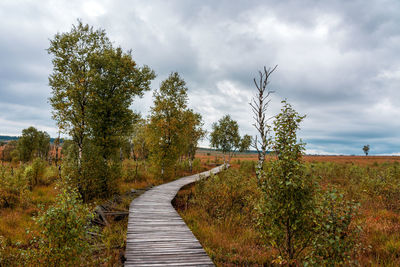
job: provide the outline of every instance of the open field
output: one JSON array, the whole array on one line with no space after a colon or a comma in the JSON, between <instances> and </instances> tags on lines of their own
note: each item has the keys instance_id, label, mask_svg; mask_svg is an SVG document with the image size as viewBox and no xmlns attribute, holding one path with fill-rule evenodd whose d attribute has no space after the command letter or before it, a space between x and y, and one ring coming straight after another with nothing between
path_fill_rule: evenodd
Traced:
<instances>
[{"instance_id":1,"label":"open field","mask_svg":"<svg viewBox=\"0 0 400 267\"><path fill-rule=\"evenodd\" d=\"M361 205L355 222L364 227L360 238L363 249L357 256L357 260L363 265L378 265L395 266L399 264L400 246L398 233L400 218L400 184L399 169L400 156L304 156L303 159L313 175L321 177L320 183L324 187L334 187L343 192L347 198L357 200ZM254 183L254 164L257 159L256 153L238 153L231 161L232 168L244 173L225 177L230 183L210 185L210 189L222 186L218 192L209 192L200 200L209 204L209 209L218 211L217 220L205 211L191 200L196 193L195 186L185 188L176 202L181 214L218 266L230 266L250 263L256 265L271 262L276 252L270 249L261 241L260 236L253 224L253 220L256 216L252 205L256 202L256 197L259 193ZM24 233L27 228L36 230L32 217L38 214L38 205L48 206L54 203L57 192L54 181L33 188L25 198L27 202L19 202L13 207L0 207L0 234L11 249L26 249L32 237ZM127 160L123 164L123 171L119 187L120 194L134 189L143 189L165 182L155 178L149 172L151 168L140 163L137 173L135 161ZM120 265L125 244L127 219L125 219L104 228L102 232L106 246L110 264ZM199 150L194 165L194 172L203 171L223 162L223 157L220 152ZM240 206L242 194L252 197L253 204L245 204L242 216L225 209L224 205L230 206L229 197L237 195ZM24 166L16 162L10 163L4 162L0 165L5 171L5 175L10 178L11 166L16 174ZM132 198L124 198L117 208L126 210ZM190 174L183 167L177 176L184 176ZM242 187L243 181L246 187Z\"/></svg>"},{"instance_id":2,"label":"open field","mask_svg":"<svg viewBox=\"0 0 400 267\"><path fill-rule=\"evenodd\" d=\"M232 174L223 174L221 179L216 179L200 186L196 185L189 186L180 191L175 202L177 209L218 266L254 265L258 266L270 264L276 257L276 251L271 250L267 243L263 243L254 221L257 216L254 212L252 198L260 194L255 185L254 162L258 159L255 154L240 154L232 159ZM308 172L325 189L334 188L343 194L345 199L357 201L360 205L351 227L359 226L363 229L355 241L359 247L352 257L357 264L363 266L399 266L400 244L399 240L400 214L400 157L390 156L303 156ZM220 153L204 152L197 155L203 162L223 161ZM233 203L237 203L237 209L232 207Z\"/></svg>"},{"instance_id":3,"label":"open field","mask_svg":"<svg viewBox=\"0 0 400 267\"><path fill-rule=\"evenodd\" d=\"M342 155L305 155L302 159L306 162L325 162L344 163L362 165L371 165L376 164L387 163L400 162L400 156L364 156ZM210 150L200 149L195 156L203 161L208 161L212 162L218 159L219 162L223 161L223 157L222 153L218 151ZM252 160L257 161L257 153L238 153L232 159L233 163L238 160ZM267 156L267 160L273 158L273 156Z\"/></svg>"}]
</instances>

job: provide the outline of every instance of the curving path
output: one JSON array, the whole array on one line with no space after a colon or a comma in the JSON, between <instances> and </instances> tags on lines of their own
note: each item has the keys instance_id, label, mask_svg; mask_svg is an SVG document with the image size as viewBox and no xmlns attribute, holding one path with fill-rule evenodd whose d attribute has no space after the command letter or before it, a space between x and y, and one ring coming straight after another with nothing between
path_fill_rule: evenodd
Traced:
<instances>
[{"instance_id":1,"label":"curving path","mask_svg":"<svg viewBox=\"0 0 400 267\"><path fill-rule=\"evenodd\" d=\"M182 186L198 180L200 176L209 176L210 172L217 173L223 169L222 165L209 171L181 178L172 182L155 187L133 200L130 205L128 223L127 242L125 254L126 259L125 266L214 266L214 265L199 242L170 203Z\"/></svg>"}]
</instances>

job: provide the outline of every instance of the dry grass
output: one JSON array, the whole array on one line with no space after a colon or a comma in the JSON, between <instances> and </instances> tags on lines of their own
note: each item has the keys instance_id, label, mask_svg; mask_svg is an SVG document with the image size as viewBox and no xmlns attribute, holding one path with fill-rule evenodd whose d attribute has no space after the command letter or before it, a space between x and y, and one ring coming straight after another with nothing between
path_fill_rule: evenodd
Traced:
<instances>
[{"instance_id":1,"label":"dry grass","mask_svg":"<svg viewBox=\"0 0 400 267\"><path fill-rule=\"evenodd\" d=\"M351 172L345 175L339 170L358 166L363 169L379 169L383 166L391 165L395 162L400 162L400 157L390 156L305 156L304 161L312 163L325 162L332 163L333 174L329 174L320 182L327 186L334 185L348 192L356 191L352 193L361 201L360 213L356 221L363 226L363 232L361 238L363 249L358 257L360 265L366 266L371 265L400 266L400 204L396 195L388 195L384 192L391 192L391 184L380 186L381 192L376 194L374 187L364 188L349 179L355 175ZM261 265L270 261L275 252L267 250L265 246L260 242L261 239L257 231L249 227L233 223L228 219L221 223L214 224L212 218L208 217L199 210L190 209L190 199L193 194L193 187L189 187L179 193L177 204L183 216L214 261L220 266L251 265ZM38 205L50 206L54 201L57 193L54 183L46 186L42 185L36 186L29 196L29 206L0 209L0 236L4 236L12 245L19 241L22 246L28 246L29 237L26 233L26 229L34 227L32 217L38 213ZM110 262L117 266L121 264L120 258L125 242L127 221L123 220L104 229L105 238L104 243L109 245L107 252L100 256L110 255ZM124 181L119 184L120 192L124 193L134 189L144 189L165 182L155 178L143 169L138 179ZM196 157L200 162L196 172L208 169L223 163L223 156L219 153L200 152ZM231 160L233 168L239 168L240 162L257 160L257 154L239 154ZM127 209L132 199L126 198L121 204L120 209ZM13 166L15 172L19 164L2 163L9 168ZM179 176L189 175L191 172L179 172ZM395 177L394 182L400 183L400 177ZM365 174L355 174L361 176Z\"/></svg>"},{"instance_id":2,"label":"dry grass","mask_svg":"<svg viewBox=\"0 0 400 267\"><path fill-rule=\"evenodd\" d=\"M345 192L346 197L357 199L361 205L358 215L355 219L355 223L362 226L363 230L360 237L361 248L355 257L361 266L400 266L400 172L395 169L399 168L400 156L305 156L304 160L310 166L317 166L316 175L322 177L320 183L325 188L333 186ZM244 265L260 264L269 262L274 252L270 251L260 243L255 230L228 224L219 224L214 220L206 215L205 211L187 204L193 196L193 190L188 188L178 193L178 198L181 204L176 206L183 217L213 259L217 266ZM197 156L204 162L210 164L221 161L222 157L219 153L202 153ZM231 160L232 168L238 168L239 164L247 160L253 161L257 160L256 155L243 155L239 154ZM250 259L257 259L254 263ZM247 216L253 216L250 212Z\"/></svg>"},{"instance_id":3,"label":"dry grass","mask_svg":"<svg viewBox=\"0 0 400 267\"><path fill-rule=\"evenodd\" d=\"M360 264L364 266L372 265L377 266L400 266L400 215L398 211L388 210L382 201L372 199L363 203L360 210L360 214L358 218L358 222L363 228L362 237L363 250L358 257Z\"/></svg>"},{"instance_id":4,"label":"dry grass","mask_svg":"<svg viewBox=\"0 0 400 267\"><path fill-rule=\"evenodd\" d=\"M33 216L37 215L39 210L38 205L48 206L53 203L58 192L55 188L53 184L49 186L39 186L34 188L30 197L30 204L26 207L6 208L0 209L0 236L4 236L7 240L14 244L18 242L24 245L27 245L29 241L29 236L25 233L29 229L34 230Z\"/></svg>"},{"instance_id":5,"label":"dry grass","mask_svg":"<svg viewBox=\"0 0 400 267\"><path fill-rule=\"evenodd\" d=\"M176 197L173 201L173 204L189 227L198 239L210 257L217 266L262 266L272 261L274 252L266 249L259 232L250 223L252 214L237 214L228 210L222 215L216 211L213 216L208 213L206 208L199 204L197 199L194 203L193 198L196 193L194 184L186 186L179 191ZM205 205L208 207L215 201L221 200L225 195L235 198L235 201L240 201L242 195L247 195L245 191L235 196L231 195L232 191L226 190L222 187L217 186L220 190L214 194L220 196ZM234 186L234 181L229 181L223 185ZM241 204L236 202L234 209L240 208ZM249 210L245 206L242 211ZM226 205L231 206L233 203Z\"/></svg>"},{"instance_id":6,"label":"dry grass","mask_svg":"<svg viewBox=\"0 0 400 267\"><path fill-rule=\"evenodd\" d=\"M306 162L328 162L350 164L355 164L363 166L376 164L387 163L400 162L400 156L353 156L339 155L335 156L331 155L327 156L323 155L306 155L302 158ZM221 152L217 151L211 151L209 152L200 152L196 154L196 158L200 158L202 162L217 162L223 163L223 156ZM237 153L231 160L234 164L238 161L249 160L256 161L258 157L256 153ZM273 158L273 156L267 156L267 160Z\"/></svg>"}]
</instances>

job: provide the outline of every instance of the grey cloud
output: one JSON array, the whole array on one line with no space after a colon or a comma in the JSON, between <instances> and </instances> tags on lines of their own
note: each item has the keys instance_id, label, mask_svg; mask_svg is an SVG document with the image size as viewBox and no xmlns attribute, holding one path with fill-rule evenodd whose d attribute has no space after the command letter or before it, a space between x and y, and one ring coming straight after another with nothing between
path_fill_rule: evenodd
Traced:
<instances>
[{"instance_id":1,"label":"grey cloud","mask_svg":"<svg viewBox=\"0 0 400 267\"><path fill-rule=\"evenodd\" d=\"M400 124L396 118L400 117L400 66L399 62L400 32L399 23L400 9L398 1L318 1L314 0L300 1L289 0L283 1L211 1L107 1L82 2L76 1L48 1L37 3L28 1L14 2L8 1L0 3L0 34L5 37L0 43L0 120L8 122L13 126L0 128L0 134L18 133L31 121L48 129L55 134L54 122L50 118L50 108L47 102L50 92L46 82L51 69L50 59L45 50L56 32L68 31L77 18L96 27L104 28L112 41L126 49L132 49L133 56L139 65L147 64L157 72L158 77L152 84L153 89L158 88L161 81L167 77L171 71L179 71L188 84L191 107L203 115L206 128L210 129L212 123L228 113L239 122L242 133L256 134L248 101L256 91L252 81L262 67L278 64L278 68L271 78L271 89L275 90L269 113L272 117L279 112L281 99L287 98L301 114L307 114L299 135L307 142L307 149L312 152L362 154L360 144L371 143L371 153L400 153L399 141ZM152 103L152 92L147 92L143 99L136 99L131 107L146 116Z\"/></svg>"}]
</instances>

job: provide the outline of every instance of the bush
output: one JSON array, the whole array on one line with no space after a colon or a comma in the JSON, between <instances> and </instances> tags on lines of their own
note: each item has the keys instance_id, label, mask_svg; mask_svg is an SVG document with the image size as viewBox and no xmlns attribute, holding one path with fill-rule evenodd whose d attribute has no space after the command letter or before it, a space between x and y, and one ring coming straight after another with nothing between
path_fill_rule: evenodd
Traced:
<instances>
[{"instance_id":1,"label":"bush","mask_svg":"<svg viewBox=\"0 0 400 267\"><path fill-rule=\"evenodd\" d=\"M255 171L255 167L257 162L253 161L245 160L240 163L240 171L244 172L245 173L254 173Z\"/></svg>"},{"instance_id":2,"label":"bush","mask_svg":"<svg viewBox=\"0 0 400 267\"><path fill-rule=\"evenodd\" d=\"M347 265L351 262L353 254L360 245L359 241L357 242L361 228L353 226L351 224L355 215L359 205L352 201L348 201L343 198L343 194L338 193L335 189L327 191L320 197L319 209L316 210L316 224L315 231L318 235L312 241L312 250L307 262L320 266L328 266Z\"/></svg>"},{"instance_id":3,"label":"bush","mask_svg":"<svg viewBox=\"0 0 400 267\"><path fill-rule=\"evenodd\" d=\"M193 161L192 166L192 172L196 173L202 171L201 166L201 160L197 158L196 157Z\"/></svg>"},{"instance_id":4,"label":"bush","mask_svg":"<svg viewBox=\"0 0 400 267\"><path fill-rule=\"evenodd\" d=\"M209 217L222 223L228 221L238 224L252 224L254 218L248 215L253 213L257 204L257 200L259 196L259 192L254 178L248 173L246 174L233 169L230 169L217 175L210 176L209 178L200 181L196 184L194 197L192 203L205 211Z\"/></svg>"},{"instance_id":5,"label":"bush","mask_svg":"<svg viewBox=\"0 0 400 267\"><path fill-rule=\"evenodd\" d=\"M45 266L68 266L79 265L83 262L90 262L90 256L92 251L90 243L91 237L89 232L98 232L90 224L91 219L93 219L93 213L91 213L88 206L83 203L77 190L69 186L63 185L54 205L50 206L46 211L42 210L39 215L34 219L39 229L41 229L40 234L33 241L31 255L31 260L34 265Z\"/></svg>"},{"instance_id":6,"label":"bush","mask_svg":"<svg viewBox=\"0 0 400 267\"><path fill-rule=\"evenodd\" d=\"M123 181L128 183L131 182L141 182L145 181L149 179L149 172L146 172L146 165L147 163L143 160L134 160L136 161L130 160L125 160L122 164L122 171L121 169Z\"/></svg>"},{"instance_id":7,"label":"bush","mask_svg":"<svg viewBox=\"0 0 400 267\"><path fill-rule=\"evenodd\" d=\"M56 181L58 178L58 168L55 166L48 166L45 171L41 180L41 184L45 185L49 185Z\"/></svg>"},{"instance_id":8,"label":"bush","mask_svg":"<svg viewBox=\"0 0 400 267\"><path fill-rule=\"evenodd\" d=\"M21 244L11 244L11 241L2 236L0 236L0 266L23 266L27 259L27 255L26 251L17 246Z\"/></svg>"},{"instance_id":9,"label":"bush","mask_svg":"<svg viewBox=\"0 0 400 267\"><path fill-rule=\"evenodd\" d=\"M46 169L46 162L40 159L41 158L36 158L31 165L26 168L24 174L29 184L31 191L33 187L40 184L43 184L44 180L44 176Z\"/></svg>"},{"instance_id":10,"label":"bush","mask_svg":"<svg viewBox=\"0 0 400 267\"><path fill-rule=\"evenodd\" d=\"M7 208L13 208L19 205L25 206L29 203L30 195L29 189L28 182L25 177L24 173L25 171L23 167L16 170L13 174L9 171L6 170L6 167L0 165L0 207Z\"/></svg>"},{"instance_id":11,"label":"bush","mask_svg":"<svg viewBox=\"0 0 400 267\"><path fill-rule=\"evenodd\" d=\"M101 150L90 142L88 142L82 157L80 167L78 161L78 153L76 145L69 145L67 148L66 155L67 155L63 161L62 169L63 177L70 177L70 181L74 187L77 187L85 203L96 198L106 198L118 192L118 182L122 175L122 165L119 161L107 160L104 159L101 154Z\"/></svg>"},{"instance_id":12,"label":"bush","mask_svg":"<svg viewBox=\"0 0 400 267\"><path fill-rule=\"evenodd\" d=\"M16 149L17 145L17 141L15 140L13 140L4 145L3 152L2 151L3 156L2 160L10 162L13 160L13 157L18 156L18 152Z\"/></svg>"},{"instance_id":13,"label":"bush","mask_svg":"<svg viewBox=\"0 0 400 267\"><path fill-rule=\"evenodd\" d=\"M129 160L124 160L123 164L122 165L122 173L123 181L126 182L131 182L135 181L138 176L139 170L139 163L135 161Z\"/></svg>"}]
</instances>

